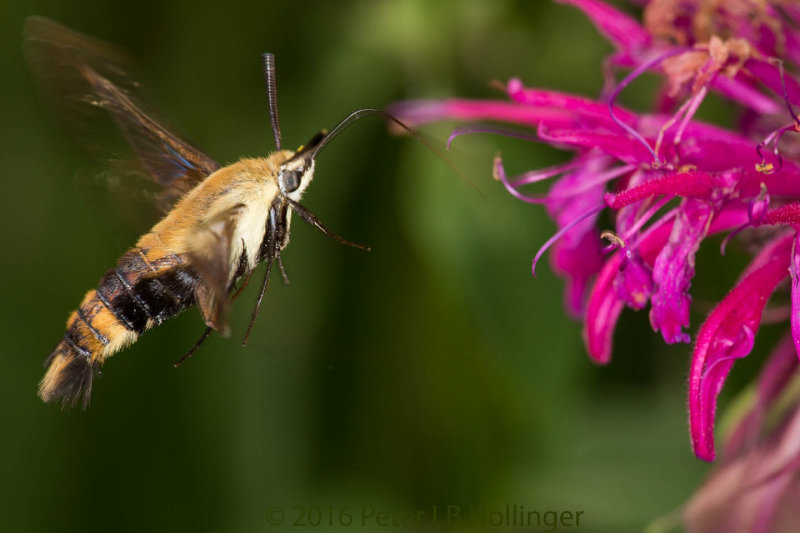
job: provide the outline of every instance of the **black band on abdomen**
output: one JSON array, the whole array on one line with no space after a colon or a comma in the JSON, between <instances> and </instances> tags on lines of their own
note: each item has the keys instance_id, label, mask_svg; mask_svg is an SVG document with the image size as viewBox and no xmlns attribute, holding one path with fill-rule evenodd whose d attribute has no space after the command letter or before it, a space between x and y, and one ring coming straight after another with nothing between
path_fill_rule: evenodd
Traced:
<instances>
[{"instance_id":1,"label":"black band on abdomen","mask_svg":"<svg viewBox=\"0 0 800 533\"><path fill-rule=\"evenodd\" d=\"M194 292L200 277L182 261L174 261L170 259L166 266L161 260L152 262L148 261L140 249L133 249L121 257L116 268L108 271L100 283L96 291L100 300L126 329L140 334L150 325L160 323L194 304Z\"/></svg>"}]
</instances>

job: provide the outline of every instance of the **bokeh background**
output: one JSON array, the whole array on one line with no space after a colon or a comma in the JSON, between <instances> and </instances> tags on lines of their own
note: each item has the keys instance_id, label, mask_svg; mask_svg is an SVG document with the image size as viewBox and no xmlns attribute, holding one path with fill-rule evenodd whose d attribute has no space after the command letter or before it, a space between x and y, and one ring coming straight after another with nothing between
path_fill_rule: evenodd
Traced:
<instances>
[{"instance_id":1,"label":"bokeh background","mask_svg":"<svg viewBox=\"0 0 800 533\"><path fill-rule=\"evenodd\" d=\"M136 345L111 359L96 383L90 410L65 412L41 402L35 394L44 359L60 338L67 315L151 220L126 229L107 221L116 204L87 200L75 180L91 162L79 152L38 97L19 52L24 16L41 14L130 50L158 107L185 136L222 163L268 152L272 147L259 53L275 52L284 143L295 147L360 106L384 106L405 98L502 97L488 83L518 75L528 84L595 96L602 86L601 61L611 48L578 11L544 1L368 1L136 2L9 0L0 9L0 157L3 173L1 349L0 521L5 531L259 531L271 529L265 515L273 505L286 509L288 532L295 506L358 510L365 504L396 512L446 505L501 507L508 503L542 511L584 511L580 531L635 531L682 506L709 468L692 457L686 428L685 383L690 347L664 348L642 314L624 313L611 366L595 367L583 353L579 325L564 316L560 283L543 262L538 280L530 277L530 257L554 230L542 210L515 201L490 177L491 159L500 150L512 174L561 161L566 155L532 143L486 135L459 138L449 154L466 180L414 139L389 135L383 122L369 118L352 127L323 153L305 203L331 229L374 248L369 254L339 245L296 220L284 261L292 283L284 287L275 276L249 347L239 348L257 290L252 286L234 306L232 338L213 338L181 369L171 367L204 329L195 309L146 334ZM709 303L721 297L738 270L736 255L722 263L712 245L701 252L696 283L695 330ZM735 369L724 403L743 386L771 342L768 328L759 337L756 354ZM646 108L654 86L646 80L625 95L630 106ZM432 142L443 146L450 127L424 128ZM710 104L705 117L729 121L730 110Z\"/></svg>"}]
</instances>

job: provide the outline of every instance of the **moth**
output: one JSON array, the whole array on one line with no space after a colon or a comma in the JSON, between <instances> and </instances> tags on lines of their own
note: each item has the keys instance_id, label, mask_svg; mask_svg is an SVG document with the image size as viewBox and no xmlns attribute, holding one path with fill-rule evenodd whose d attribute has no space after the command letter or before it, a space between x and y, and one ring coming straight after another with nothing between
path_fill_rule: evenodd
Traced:
<instances>
[{"instance_id":1,"label":"moth","mask_svg":"<svg viewBox=\"0 0 800 533\"><path fill-rule=\"evenodd\" d=\"M30 17L25 24L24 52L35 79L61 113L79 130L83 114L109 114L129 144L134 160L161 189L159 199L165 215L135 243L85 296L77 309L69 315L63 337L45 362L46 372L37 392L45 402L62 402L62 406L89 405L94 376L111 356L134 342L146 331L196 304L207 327L188 357L212 331L227 333L228 306L244 287L259 264L266 263L266 272L244 341L245 345L259 310L275 263L282 269L281 254L289 242L292 213L338 242L369 250L329 231L300 201L313 178L318 154L338 133L363 116L379 115L411 130L382 110L367 108L352 112L329 132L322 131L295 152L282 148L277 106L274 55L262 55L270 119L276 150L265 157L245 158L225 167L166 128L137 100L138 85L127 77L122 54L110 45L85 36L43 17Z\"/></svg>"}]
</instances>

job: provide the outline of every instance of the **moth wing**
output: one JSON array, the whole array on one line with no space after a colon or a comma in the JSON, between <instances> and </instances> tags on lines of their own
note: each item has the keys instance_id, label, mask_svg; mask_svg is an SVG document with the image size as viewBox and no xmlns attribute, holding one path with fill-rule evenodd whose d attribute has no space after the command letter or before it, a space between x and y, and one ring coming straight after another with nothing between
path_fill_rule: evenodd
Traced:
<instances>
[{"instance_id":1,"label":"moth wing","mask_svg":"<svg viewBox=\"0 0 800 533\"><path fill-rule=\"evenodd\" d=\"M200 276L201 280L195 292L195 299L205 321L206 325L220 332L224 335L228 333L227 316L231 283L238 267L236 259L232 257L237 222L244 206L239 204L205 221L191 236L189 243L189 258L193 267Z\"/></svg>"},{"instance_id":2,"label":"moth wing","mask_svg":"<svg viewBox=\"0 0 800 533\"><path fill-rule=\"evenodd\" d=\"M194 187L220 166L217 162L170 131L143 102L140 96L141 88L127 73L131 70L130 61L125 53L112 45L90 38L43 17L29 17L25 22L23 47L27 63L42 93L55 109L64 124L76 137L83 148L96 157L111 160L115 166L130 164L144 171L156 183L162 187L159 202L162 210L168 210L178 198ZM102 124L108 123L109 115L122 135L122 142L115 146L113 137ZM126 155L125 143L133 150L133 157Z\"/></svg>"}]
</instances>

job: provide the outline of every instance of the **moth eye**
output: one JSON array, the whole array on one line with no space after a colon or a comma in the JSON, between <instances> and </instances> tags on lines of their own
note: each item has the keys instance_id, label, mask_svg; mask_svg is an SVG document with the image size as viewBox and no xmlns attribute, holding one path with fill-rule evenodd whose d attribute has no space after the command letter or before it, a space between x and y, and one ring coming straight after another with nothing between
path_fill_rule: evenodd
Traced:
<instances>
[{"instance_id":1,"label":"moth eye","mask_svg":"<svg viewBox=\"0 0 800 533\"><path fill-rule=\"evenodd\" d=\"M298 171L287 171L280 174L280 183L281 187L284 192L289 193L293 192L299 188L301 180L301 173Z\"/></svg>"}]
</instances>

